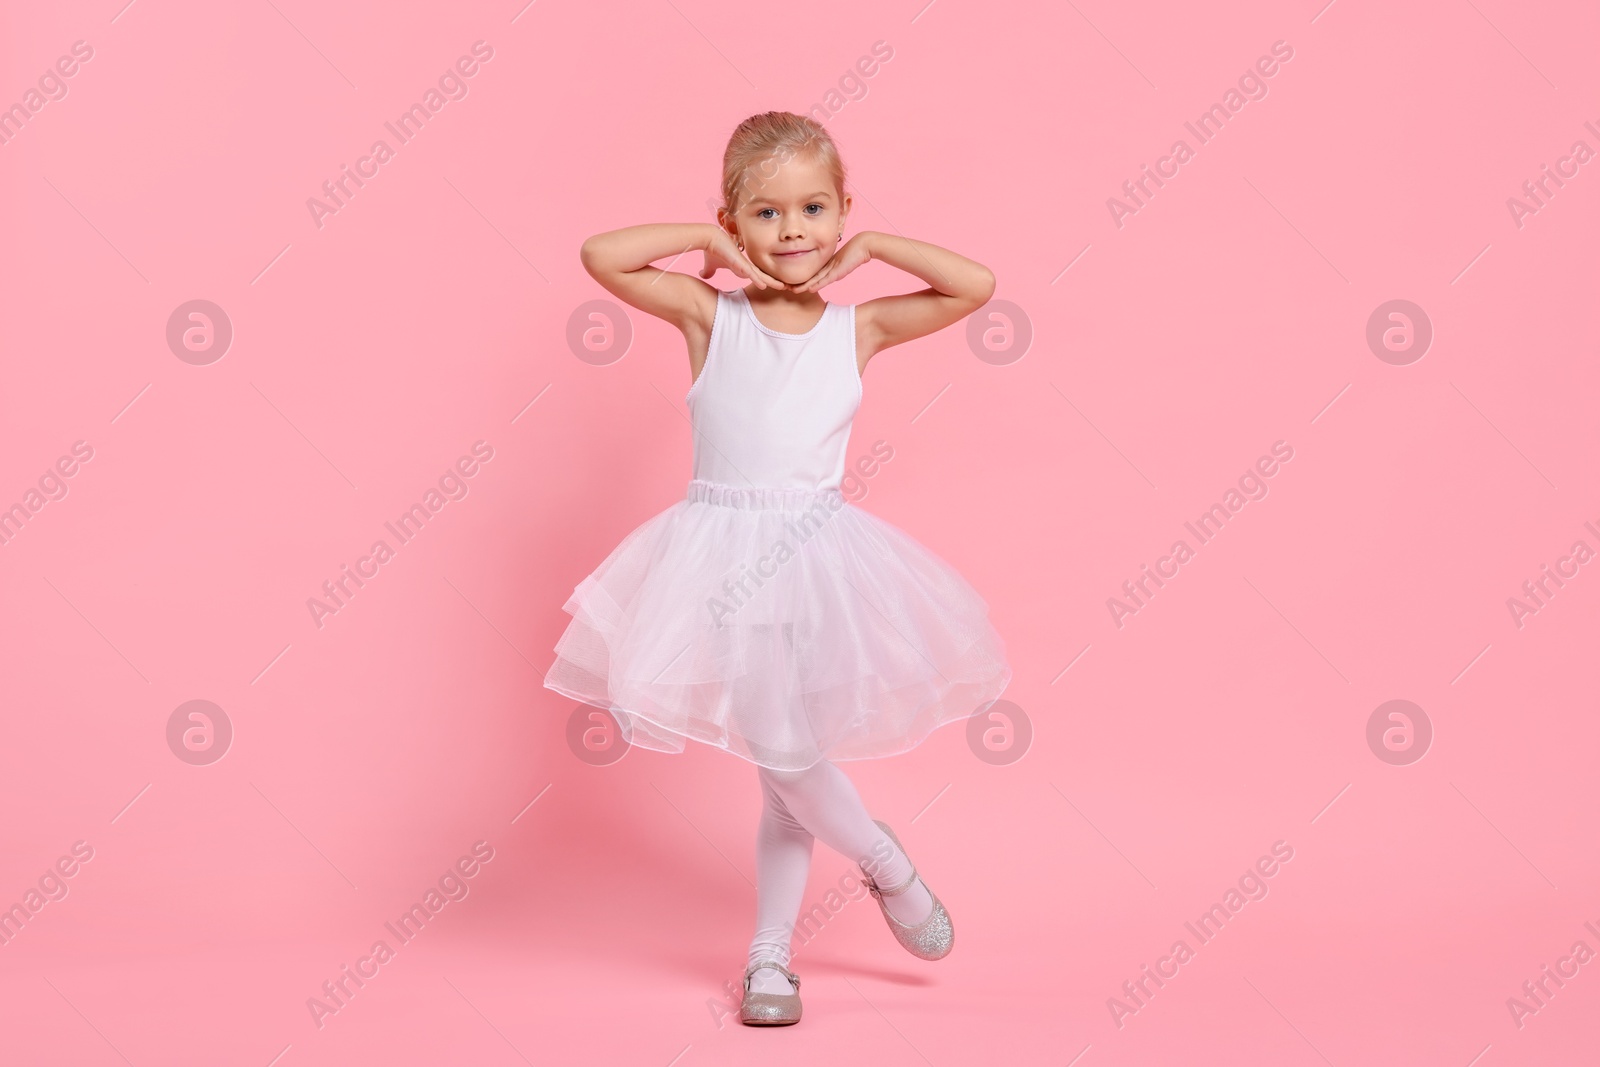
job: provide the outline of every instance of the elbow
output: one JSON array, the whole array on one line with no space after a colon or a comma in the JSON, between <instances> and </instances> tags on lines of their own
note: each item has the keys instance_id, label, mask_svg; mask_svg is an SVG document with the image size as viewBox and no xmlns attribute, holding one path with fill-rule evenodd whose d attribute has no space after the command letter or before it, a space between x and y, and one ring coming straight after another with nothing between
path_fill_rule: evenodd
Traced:
<instances>
[{"instance_id":1,"label":"elbow","mask_svg":"<svg viewBox=\"0 0 1600 1067\"><path fill-rule=\"evenodd\" d=\"M584 241L580 248L580 261L585 270L593 276L596 272L598 261L598 251L595 237L590 237Z\"/></svg>"},{"instance_id":2,"label":"elbow","mask_svg":"<svg viewBox=\"0 0 1600 1067\"><path fill-rule=\"evenodd\" d=\"M994 293L996 285L996 277L987 267L981 269L974 292L977 306L980 307L989 302Z\"/></svg>"}]
</instances>

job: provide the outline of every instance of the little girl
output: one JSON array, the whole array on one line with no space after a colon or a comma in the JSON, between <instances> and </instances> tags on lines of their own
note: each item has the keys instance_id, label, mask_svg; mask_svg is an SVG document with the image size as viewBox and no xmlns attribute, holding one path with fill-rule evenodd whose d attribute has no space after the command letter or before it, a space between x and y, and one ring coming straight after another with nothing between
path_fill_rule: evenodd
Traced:
<instances>
[{"instance_id":1,"label":"little girl","mask_svg":"<svg viewBox=\"0 0 1600 1067\"><path fill-rule=\"evenodd\" d=\"M998 697L1012 678L1003 643L988 621L986 603L954 569L899 529L854 506L843 498L848 436L861 399L861 373L876 353L960 321L989 300L995 279L983 265L933 245L871 231L842 238L851 205L842 161L828 132L807 117L769 111L739 124L725 151L718 224L645 224L596 235L581 246L585 269L615 297L677 326L686 337L692 381L686 396L694 433L692 476L684 499L634 529L574 591L563 607L572 615L544 684L559 693L610 710L629 744L680 753L693 738L755 763L765 803L756 838L756 926L748 957L740 1019L750 1025L785 1025L800 1020L799 978L787 966L815 838L857 863L894 936L910 953L932 961L950 952L954 927L887 825L872 819L838 761L888 756L912 749L941 724L966 718ZM874 258L916 275L930 288L846 306L825 302L817 292ZM650 266L696 249L705 255L699 278ZM727 293L702 281L722 268L750 285Z\"/></svg>"}]
</instances>

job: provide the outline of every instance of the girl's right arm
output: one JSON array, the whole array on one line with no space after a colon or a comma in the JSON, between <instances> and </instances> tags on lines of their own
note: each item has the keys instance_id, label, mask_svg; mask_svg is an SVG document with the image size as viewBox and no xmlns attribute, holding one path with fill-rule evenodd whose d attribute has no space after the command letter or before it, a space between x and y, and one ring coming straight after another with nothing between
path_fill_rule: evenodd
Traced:
<instances>
[{"instance_id":1,"label":"girl's right arm","mask_svg":"<svg viewBox=\"0 0 1600 1067\"><path fill-rule=\"evenodd\" d=\"M655 260L701 251L705 256L701 277L709 277L722 267L761 286L784 287L748 262L729 233L710 223L660 223L632 226L591 236L582 245L580 255L584 268L600 285L629 305L670 322L687 335L708 335L716 309L716 289L693 275L651 267Z\"/></svg>"}]
</instances>

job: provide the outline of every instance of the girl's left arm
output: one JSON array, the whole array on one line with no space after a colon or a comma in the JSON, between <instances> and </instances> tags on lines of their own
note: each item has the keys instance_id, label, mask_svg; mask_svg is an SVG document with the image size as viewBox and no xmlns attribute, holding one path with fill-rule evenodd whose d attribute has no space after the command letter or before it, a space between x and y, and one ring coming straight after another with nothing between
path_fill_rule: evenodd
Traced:
<instances>
[{"instance_id":1,"label":"girl's left arm","mask_svg":"<svg viewBox=\"0 0 1600 1067\"><path fill-rule=\"evenodd\" d=\"M861 365L880 350L941 330L969 315L990 300L995 288L995 275L984 265L939 246L870 230L854 236L837 255L842 256L850 244L861 242L865 258L885 262L925 281L930 288L907 294L882 297L864 302L857 306L858 348L864 341L866 352L857 352Z\"/></svg>"}]
</instances>

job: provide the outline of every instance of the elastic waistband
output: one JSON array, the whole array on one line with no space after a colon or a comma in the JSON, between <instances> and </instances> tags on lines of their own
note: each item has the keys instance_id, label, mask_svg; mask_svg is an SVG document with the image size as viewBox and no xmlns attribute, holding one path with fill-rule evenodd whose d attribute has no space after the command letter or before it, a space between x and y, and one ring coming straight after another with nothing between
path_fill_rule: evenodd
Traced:
<instances>
[{"instance_id":1,"label":"elastic waistband","mask_svg":"<svg viewBox=\"0 0 1600 1067\"><path fill-rule=\"evenodd\" d=\"M747 509L805 511L820 503L835 510L846 501L839 489L817 489L759 486L738 486L699 479L690 479L686 499L715 505Z\"/></svg>"}]
</instances>

